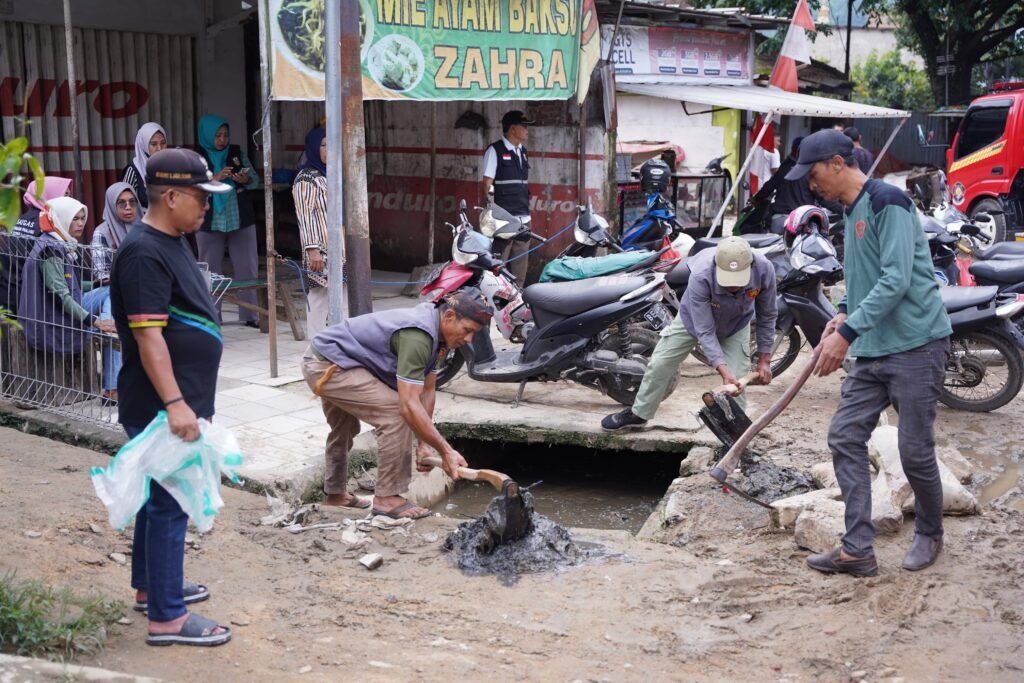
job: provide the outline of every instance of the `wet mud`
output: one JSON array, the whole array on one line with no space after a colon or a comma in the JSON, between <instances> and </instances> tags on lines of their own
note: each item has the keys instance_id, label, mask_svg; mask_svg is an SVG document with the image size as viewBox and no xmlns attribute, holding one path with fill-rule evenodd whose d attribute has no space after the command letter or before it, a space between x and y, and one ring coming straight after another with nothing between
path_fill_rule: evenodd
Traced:
<instances>
[{"instance_id":1,"label":"wet mud","mask_svg":"<svg viewBox=\"0 0 1024 683\"><path fill-rule=\"evenodd\" d=\"M745 479L744 490L755 498L767 503L784 498L808 492L816 488L811 476L803 470L776 465L763 458L760 454L752 452L746 455L741 462L741 471Z\"/></svg>"},{"instance_id":2,"label":"wet mud","mask_svg":"<svg viewBox=\"0 0 1024 683\"><path fill-rule=\"evenodd\" d=\"M527 491L522 491L525 512L530 522L525 527L525 535L515 540L502 540L503 535L507 537L508 521L505 517L508 506L503 496L494 497L481 518L460 524L445 540L443 550L449 552L454 563L461 571L471 576L494 575L505 585L515 584L522 574L545 572L573 566L600 555L600 548L582 546L574 542L569 531L546 517L534 511L532 495Z\"/></svg>"}]
</instances>

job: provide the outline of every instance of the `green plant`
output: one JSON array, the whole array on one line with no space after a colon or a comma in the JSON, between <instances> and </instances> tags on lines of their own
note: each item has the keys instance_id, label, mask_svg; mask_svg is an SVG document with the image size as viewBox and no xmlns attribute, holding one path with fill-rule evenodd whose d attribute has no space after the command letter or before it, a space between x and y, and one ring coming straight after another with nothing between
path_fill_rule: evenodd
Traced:
<instances>
[{"instance_id":1,"label":"green plant","mask_svg":"<svg viewBox=\"0 0 1024 683\"><path fill-rule=\"evenodd\" d=\"M27 153L29 142L26 137L17 137L0 146L0 227L9 230L21 214L21 209L23 170L26 164L36 182L37 196L41 197L44 180L43 170L37 159Z\"/></svg>"},{"instance_id":2,"label":"green plant","mask_svg":"<svg viewBox=\"0 0 1024 683\"><path fill-rule=\"evenodd\" d=\"M899 51L894 50L880 55L877 51L872 51L867 60L851 68L851 80L854 84L853 100L857 102L912 111L928 111L934 108L934 102L928 78L924 71L902 61Z\"/></svg>"},{"instance_id":3,"label":"green plant","mask_svg":"<svg viewBox=\"0 0 1024 683\"><path fill-rule=\"evenodd\" d=\"M106 626L117 621L126 612L124 603L107 601L95 595L80 595L66 587L57 589L38 581L30 580L20 581L11 573L0 577L0 651L13 652L18 655L39 657L67 661L79 654L92 654L101 651L106 637Z\"/></svg>"}]
</instances>

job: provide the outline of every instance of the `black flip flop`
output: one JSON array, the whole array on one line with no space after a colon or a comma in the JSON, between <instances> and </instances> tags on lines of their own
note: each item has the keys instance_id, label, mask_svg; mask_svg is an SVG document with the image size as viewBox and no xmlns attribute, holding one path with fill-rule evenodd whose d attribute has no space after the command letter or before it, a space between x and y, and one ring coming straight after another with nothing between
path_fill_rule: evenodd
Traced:
<instances>
[{"instance_id":1,"label":"black flip flop","mask_svg":"<svg viewBox=\"0 0 1024 683\"><path fill-rule=\"evenodd\" d=\"M185 645L211 647L224 644L231 640L232 634L230 628L218 624L214 621L196 614L190 614L177 634L146 634L146 644L153 646L165 646L177 644ZM217 628L223 629L222 633L212 633Z\"/></svg>"},{"instance_id":2,"label":"black flip flop","mask_svg":"<svg viewBox=\"0 0 1024 683\"><path fill-rule=\"evenodd\" d=\"M210 596L210 592L206 586L186 581L183 585L184 601L186 605L192 604L208 600ZM136 601L132 609L137 612L146 612L148 609L148 602Z\"/></svg>"}]
</instances>

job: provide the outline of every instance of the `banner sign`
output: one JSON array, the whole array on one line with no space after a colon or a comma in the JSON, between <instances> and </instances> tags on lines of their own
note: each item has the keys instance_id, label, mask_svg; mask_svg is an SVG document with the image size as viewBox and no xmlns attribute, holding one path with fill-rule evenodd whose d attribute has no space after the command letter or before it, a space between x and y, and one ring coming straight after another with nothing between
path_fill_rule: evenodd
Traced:
<instances>
[{"instance_id":1,"label":"banner sign","mask_svg":"<svg viewBox=\"0 0 1024 683\"><path fill-rule=\"evenodd\" d=\"M358 0L361 11L361 49L358 57L363 68L363 99L452 100L563 100L575 95L580 47L581 0ZM273 53L272 97L287 100L321 100L325 99L324 72L324 0L265 0Z\"/></svg>"},{"instance_id":2,"label":"banner sign","mask_svg":"<svg viewBox=\"0 0 1024 683\"><path fill-rule=\"evenodd\" d=\"M751 33L653 27L621 26L615 37L615 43L611 51L611 59L617 76L625 82L658 80L650 77L658 76L669 82L700 84L752 84L752 56ZM612 28L602 27L602 51L606 54L612 34ZM631 75L646 77L641 79L630 79Z\"/></svg>"}]
</instances>

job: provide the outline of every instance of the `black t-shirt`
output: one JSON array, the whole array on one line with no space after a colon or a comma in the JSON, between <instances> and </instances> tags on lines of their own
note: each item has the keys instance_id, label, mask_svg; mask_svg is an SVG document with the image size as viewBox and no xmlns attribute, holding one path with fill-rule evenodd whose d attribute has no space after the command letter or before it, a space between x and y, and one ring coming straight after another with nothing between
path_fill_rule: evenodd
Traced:
<instances>
[{"instance_id":1,"label":"black t-shirt","mask_svg":"<svg viewBox=\"0 0 1024 683\"><path fill-rule=\"evenodd\" d=\"M169 350L174 375L185 400L198 417L213 417L217 375L223 344L217 314L205 280L185 239L167 235L145 224L130 231L117 252L112 268L110 290L113 316L122 345L123 365L118 379L119 421L126 426L145 427L163 408L163 404L144 370L131 328L161 327Z\"/></svg>"}]
</instances>

